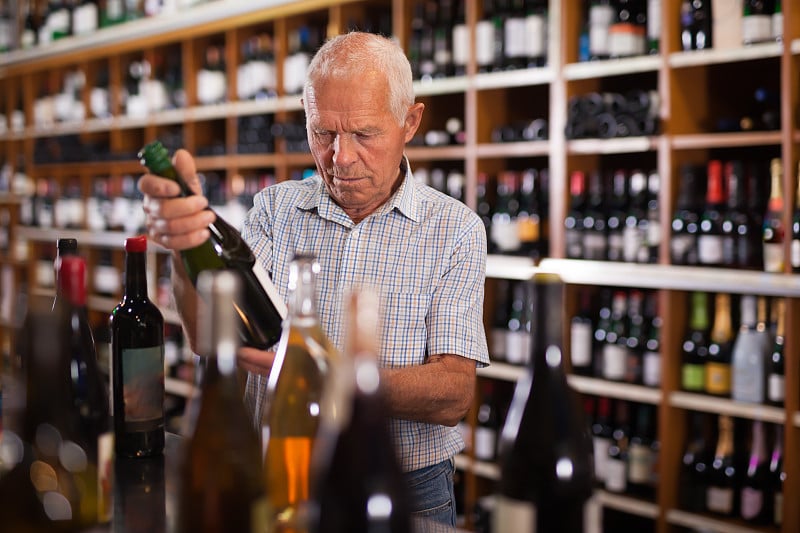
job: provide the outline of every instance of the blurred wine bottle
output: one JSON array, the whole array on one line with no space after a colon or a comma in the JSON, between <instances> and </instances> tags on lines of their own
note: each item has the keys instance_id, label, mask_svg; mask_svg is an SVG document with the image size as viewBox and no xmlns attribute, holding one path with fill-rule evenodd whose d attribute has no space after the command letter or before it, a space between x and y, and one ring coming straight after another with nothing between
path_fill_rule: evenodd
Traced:
<instances>
[{"instance_id":1,"label":"blurred wine bottle","mask_svg":"<svg viewBox=\"0 0 800 533\"><path fill-rule=\"evenodd\" d=\"M146 261L147 240L145 236L130 237L125 240L126 261L124 293L122 300L111 312L109 323L111 334L112 358L112 375L111 382L116 452L125 456L145 456L162 454L164 446L164 396L164 321L161 313L148 297Z\"/></svg>"},{"instance_id":2,"label":"blurred wine bottle","mask_svg":"<svg viewBox=\"0 0 800 533\"><path fill-rule=\"evenodd\" d=\"M342 359L331 368L324 393L318 437L312 453L312 510L311 531L321 533L378 532L407 532L410 528L410 498L388 429L379 371L379 303L376 293L364 290L353 293L349 300L345 350Z\"/></svg>"},{"instance_id":3,"label":"blurred wine bottle","mask_svg":"<svg viewBox=\"0 0 800 533\"><path fill-rule=\"evenodd\" d=\"M289 283L290 314L285 323L267 385L266 404L262 410L263 440L265 444L264 466L268 496L275 526L281 530L292 530L305 527L302 509L310 500L310 462L313 445L318 432L323 389L332 359L339 357L321 327L316 304L316 280L320 267L315 258L310 256L297 256L291 261Z\"/></svg>"},{"instance_id":4,"label":"blurred wine bottle","mask_svg":"<svg viewBox=\"0 0 800 533\"><path fill-rule=\"evenodd\" d=\"M207 364L200 394L199 409L193 433L189 436L180 470L178 494L177 532L268 532L268 511L258 437L242 400L243 392L237 374L237 352L239 345L235 317L229 310L241 288L237 276L230 271L202 272L198 278L199 306L200 310L198 344L200 355L206 358Z\"/></svg>"},{"instance_id":5,"label":"blurred wine bottle","mask_svg":"<svg viewBox=\"0 0 800 533\"><path fill-rule=\"evenodd\" d=\"M556 275L536 274L532 283L533 316L531 362L528 372L518 381L501 436L499 446L501 473L497 505L493 513L493 531L500 533L507 531L583 531L584 503L591 495L594 481L593 477L592 440L582 407L575 392L568 386L563 368L563 321L564 284Z\"/></svg>"}]
</instances>

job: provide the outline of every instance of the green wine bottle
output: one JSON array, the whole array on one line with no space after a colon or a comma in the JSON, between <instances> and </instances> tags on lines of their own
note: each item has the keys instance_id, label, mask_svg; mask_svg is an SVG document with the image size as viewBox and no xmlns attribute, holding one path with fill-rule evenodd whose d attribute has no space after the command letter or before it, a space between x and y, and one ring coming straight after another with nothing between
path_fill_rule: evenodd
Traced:
<instances>
[{"instance_id":1,"label":"green wine bottle","mask_svg":"<svg viewBox=\"0 0 800 533\"><path fill-rule=\"evenodd\" d=\"M243 289L234 303L235 312L240 317L240 336L244 345L265 349L275 344L280 339L282 322L288 313L287 307L268 275L238 231L218 216L208 227L211 236L204 244L180 252L186 272L195 286L200 271L229 269L238 273ZM159 141L152 141L139 152L140 162L152 173L175 181L180 187L182 196L186 197L194 194L172 165L168 152Z\"/></svg>"}]
</instances>

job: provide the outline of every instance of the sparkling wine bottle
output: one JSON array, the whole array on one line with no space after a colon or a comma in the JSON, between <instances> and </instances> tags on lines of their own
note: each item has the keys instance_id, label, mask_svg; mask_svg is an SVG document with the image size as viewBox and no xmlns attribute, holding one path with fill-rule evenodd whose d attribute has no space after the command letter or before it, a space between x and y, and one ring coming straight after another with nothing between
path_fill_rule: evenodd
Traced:
<instances>
[{"instance_id":1,"label":"sparkling wine bottle","mask_svg":"<svg viewBox=\"0 0 800 533\"><path fill-rule=\"evenodd\" d=\"M198 292L206 305L202 306L198 343L200 355L206 358L207 363L203 379L195 428L189 437L180 471L177 512L177 532L206 532L229 531L254 532L272 531L268 526L269 516L258 437L242 400L243 392L238 378L236 361L239 342L237 337L235 317L228 311L241 287L237 275L229 271L202 272L198 279Z\"/></svg>"},{"instance_id":2,"label":"sparkling wine bottle","mask_svg":"<svg viewBox=\"0 0 800 533\"><path fill-rule=\"evenodd\" d=\"M124 292L122 300L112 311L109 321L111 333L112 363L112 400L116 449L119 454L126 456L142 456L157 455L163 453L165 416L164 411L164 360L165 354L164 321L161 313L148 297L145 257L147 246L146 236L139 236L125 239L126 262Z\"/></svg>"},{"instance_id":3,"label":"sparkling wine bottle","mask_svg":"<svg viewBox=\"0 0 800 533\"><path fill-rule=\"evenodd\" d=\"M240 319L240 333L244 344L265 349L275 344L280 337L282 321L287 315L288 311L277 290L272 283L267 272L263 268L239 233L221 218L217 218L208 228L211 235L206 242L194 248L180 252L187 273L194 284L200 272L206 270L232 269L240 276L243 289L233 306L237 315ZM143 148L139 155L143 164L153 173L171 179L179 184L182 196L189 196L193 193L171 164L167 151L160 142L154 141Z\"/></svg>"},{"instance_id":4,"label":"sparkling wine bottle","mask_svg":"<svg viewBox=\"0 0 800 533\"><path fill-rule=\"evenodd\" d=\"M577 396L567 383L562 360L565 355L562 350L564 285L556 275L538 274L533 277L533 338L529 371L518 381L500 439L501 475L497 505L493 513L493 531L583 531L583 504L591 495L594 481L593 476L592 442L587 422Z\"/></svg>"}]
</instances>

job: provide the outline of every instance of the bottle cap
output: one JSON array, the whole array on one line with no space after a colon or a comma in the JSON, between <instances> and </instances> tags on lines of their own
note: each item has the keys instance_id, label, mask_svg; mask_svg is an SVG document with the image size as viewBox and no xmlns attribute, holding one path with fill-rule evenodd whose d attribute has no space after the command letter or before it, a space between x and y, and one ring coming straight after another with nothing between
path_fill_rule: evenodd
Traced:
<instances>
[{"instance_id":1,"label":"bottle cap","mask_svg":"<svg viewBox=\"0 0 800 533\"><path fill-rule=\"evenodd\" d=\"M68 255L77 253L77 240L73 238L59 238L57 241L57 248L59 255Z\"/></svg>"},{"instance_id":2,"label":"bottle cap","mask_svg":"<svg viewBox=\"0 0 800 533\"><path fill-rule=\"evenodd\" d=\"M126 252L146 252L147 248L147 237L144 235L140 235L138 236L126 238L124 246Z\"/></svg>"},{"instance_id":3,"label":"bottle cap","mask_svg":"<svg viewBox=\"0 0 800 533\"><path fill-rule=\"evenodd\" d=\"M67 256L62 258L59 268L59 273L58 277L61 294L74 306L84 306L86 303L86 262L82 257L76 256Z\"/></svg>"}]
</instances>

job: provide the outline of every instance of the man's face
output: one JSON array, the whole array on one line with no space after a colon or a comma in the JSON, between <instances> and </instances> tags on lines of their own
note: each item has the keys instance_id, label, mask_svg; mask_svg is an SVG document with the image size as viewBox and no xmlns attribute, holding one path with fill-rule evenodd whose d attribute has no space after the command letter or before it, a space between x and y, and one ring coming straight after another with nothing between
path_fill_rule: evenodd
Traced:
<instances>
[{"instance_id":1,"label":"man's face","mask_svg":"<svg viewBox=\"0 0 800 533\"><path fill-rule=\"evenodd\" d=\"M388 84L384 75L366 70L362 76L351 80L320 80L306 92L307 131L310 148L318 170L335 202L357 223L386 202L400 183L399 166L405 144L412 138L419 124L424 106L416 103L409 108L404 122L401 126L389 108Z\"/></svg>"}]
</instances>

